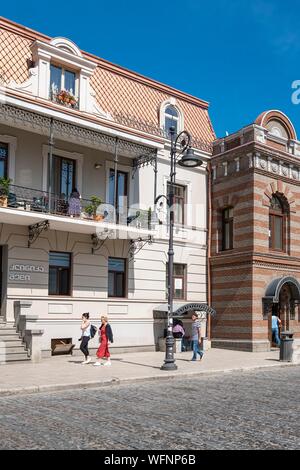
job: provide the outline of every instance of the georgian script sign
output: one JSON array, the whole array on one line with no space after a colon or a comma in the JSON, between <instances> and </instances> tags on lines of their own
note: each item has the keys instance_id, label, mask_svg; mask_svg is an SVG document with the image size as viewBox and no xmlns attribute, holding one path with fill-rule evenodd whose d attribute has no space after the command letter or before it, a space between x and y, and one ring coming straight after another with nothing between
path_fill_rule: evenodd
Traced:
<instances>
[{"instance_id":1,"label":"georgian script sign","mask_svg":"<svg viewBox=\"0 0 300 470\"><path fill-rule=\"evenodd\" d=\"M207 305L208 304L194 303L190 303L182 306L175 311L173 312L173 316L180 316L190 311L201 312L206 313L204 314L214 316L216 315L216 311L212 308Z\"/></svg>"},{"instance_id":2,"label":"georgian script sign","mask_svg":"<svg viewBox=\"0 0 300 470\"><path fill-rule=\"evenodd\" d=\"M45 268L43 266L39 266L27 264L12 264L9 268L9 280L12 281L17 281L26 282L31 281L31 274L29 273L43 273L45 272Z\"/></svg>"}]
</instances>

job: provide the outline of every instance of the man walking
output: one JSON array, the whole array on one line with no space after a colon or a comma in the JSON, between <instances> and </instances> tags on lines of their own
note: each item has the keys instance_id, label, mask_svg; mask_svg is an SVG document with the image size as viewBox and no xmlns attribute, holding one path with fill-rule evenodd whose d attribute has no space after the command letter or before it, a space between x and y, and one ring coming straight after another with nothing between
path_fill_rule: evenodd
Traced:
<instances>
[{"instance_id":1,"label":"man walking","mask_svg":"<svg viewBox=\"0 0 300 470\"><path fill-rule=\"evenodd\" d=\"M275 342L278 347L280 346L279 330L280 324L281 326L281 321L275 313L273 313L272 316L272 341Z\"/></svg>"},{"instance_id":2,"label":"man walking","mask_svg":"<svg viewBox=\"0 0 300 470\"><path fill-rule=\"evenodd\" d=\"M192 315L192 340L193 356L191 360L192 361L196 361L197 359L197 354L199 354L200 358L200 362L203 356L203 350L200 349L201 339L201 325L199 320L198 319L198 315L194 312Z\"/></svg>"}]
</instances>

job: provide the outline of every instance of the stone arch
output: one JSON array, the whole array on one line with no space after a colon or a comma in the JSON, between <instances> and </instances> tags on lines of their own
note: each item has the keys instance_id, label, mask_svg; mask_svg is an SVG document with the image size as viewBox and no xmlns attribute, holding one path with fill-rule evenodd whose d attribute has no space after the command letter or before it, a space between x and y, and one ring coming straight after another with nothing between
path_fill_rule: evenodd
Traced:
<instances>
[{"instance_id":1,"label":"stone arch","mask_svg":"<svg viewBox=\"0 0 300 470\"><path fill-rule=\"evenodd\" d=\"M80 50L76 44L72 41L66 38L62 37L56 37L51 40L50 44L69 53L70 53L79 57L82 57L82 54Z\"/></svg>"},{"instance_id":2,"label":"stone arch","mask_svg":"<svg viewBox=\"0 0 300 470\"><path fill-rule=\"evenodd\" d=\"M255 124L259 125L265 128L267 128L268 124L271 122L278 122L285 130L287 134L289 139L296 140L297 140L297 137L295 129L292 123L288 117L282 112L277 110L270 110L264 112L259 115L255 121Z\"/></svg>"},{"instance_id":3,"label":"stone arch","mask_svg":"<svg viewBox=\"0 0 300 470\"><path fill-rule=\"evenodd\" d=\"M295 198L293 194L286 184L279 180L276 180L268 185L262 197L262 205L268 207L270 206L270 201L273 195L273 194L277 194L285 201L289 208L289 212L294 213L296 212L296 203Z\"/></svg>"}]
</instances>

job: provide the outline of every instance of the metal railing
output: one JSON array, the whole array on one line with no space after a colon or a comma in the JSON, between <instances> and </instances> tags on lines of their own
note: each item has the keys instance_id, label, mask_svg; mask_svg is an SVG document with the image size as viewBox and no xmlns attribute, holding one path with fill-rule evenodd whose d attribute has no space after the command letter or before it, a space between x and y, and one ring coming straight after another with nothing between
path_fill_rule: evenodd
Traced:
<instances>
[{"instance_id":1,"label":"metal railing","mask_svg":"<svg viewBox=\"0 0 300 470\"><path fill-rule=\"evenodd\" d=\"M152 213L148 210L132 207L120 207L116 209L108 203L103 202L91 212L92 200L80 198L77 202L72 204L71 199L64 196L39 190L14 185L10 185L9 192L6 203L2 203L2 207L7 207L11 209L22 210L32 212L36 212L70 218L74 217L85 220L95 220L101 222L130 226L134 228L150 229L152 225ZM0 189L0 197L1 195L1 187Z\"/></svg>"}]
</instances>

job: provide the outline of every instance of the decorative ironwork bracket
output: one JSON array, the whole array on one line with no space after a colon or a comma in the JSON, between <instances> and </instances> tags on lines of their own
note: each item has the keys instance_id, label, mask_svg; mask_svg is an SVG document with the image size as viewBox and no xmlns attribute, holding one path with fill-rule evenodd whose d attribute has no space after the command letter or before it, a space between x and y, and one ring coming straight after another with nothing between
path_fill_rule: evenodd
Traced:
<instances>
[{"instance_id":1,"label":"decorative ironwork bracket","mask_svg":"<svg viewBox=\"0 0 300 470\"><path fill-rule=\"evenodd\" d=\"M28 229L29 236L28 237L28 248L35 242L43 231L47 231L49 229L50 225L48 220L41 222L29 226Z\"/></svg>"},{"instance_id":2,"label":"decorative ironwork bracket","mask_svg":"<svg viewBox=\"0 0 300 470\"><path fill-rule=\"evenodd\" d=\"M129 262L133 260L135 255L144 248L145 245L147 244L151 245L154 241L152 236L150 235L146 238L142 238L142 237L135 240L130 240L130 245L128 253L129 258Z\"/></svg>"},{"instance_id":3,"label":"decorative ironwork bracket","mask_svg":"<svg viewBox=\"0 0 300 470\"><path fill-rule=\"evenodd\" d=\"M137 170L137 169L150 165L152 165L155 170L156 166L157 155L156 151L153 151L148 154L145 154L138 157L133 160L133 164L132 166L133 168L132 177L133 179Z\"/></svg>"},{"instance_id":4,"label":"decorative ironwork bracket","mask_svg":"<svg viewBox=\"0 0 300 470\"><path fill-rule=\"evenodd\" d=\"M105 242L109 239L109 235L107 235L104 239L100 239L97 235L98 234L93 234L91 235L92 245L92 254L94 254L101 249Z\"/></svg>"}]
</instances>

